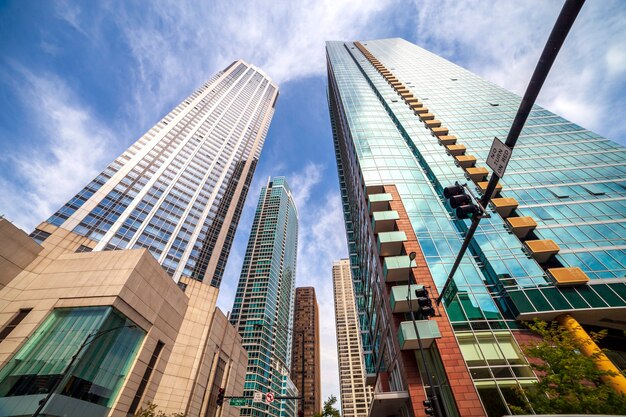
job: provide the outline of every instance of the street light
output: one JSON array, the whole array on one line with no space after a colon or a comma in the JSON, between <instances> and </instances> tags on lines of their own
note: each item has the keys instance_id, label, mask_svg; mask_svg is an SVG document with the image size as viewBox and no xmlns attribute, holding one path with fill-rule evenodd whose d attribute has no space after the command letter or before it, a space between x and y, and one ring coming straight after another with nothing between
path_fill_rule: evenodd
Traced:
<instances>
[{"instance_id":1,"label":"street light","mask_svg":"<svg viewBox=\"0 0 626 417\"><path fill-rule=\"evenodd\" d=\"M416 336L423 364L424 370L427 376L428 383L432 394L428 396L428 400L424 402L424 406L428 408L425 409L429 411L431 406L435 417L444 417L439 407L439 404L435 388L432 377L426 359L417 324L416 323L415 315L412 307L411 286L413 283L411 271L413 261L416 257L416 252L411 252L409 255L409 270L407 280L407 300L409 307L409 312ZM427 314L426 319L430 318ZM429 402L427 407L427 401Z\"/></svg>"},{"instance_id":2,"label":"street light","mask_svg":"<svg viewBox=\"0 0 626 417\"><path fill-rule=\"evenodd\" d=\"M32 415L32 417L38 417L40 413L46 405L51 397L56 391L59 386L65 380L67 375L73 366L73 364L84 348L98 338L112 331L124 328L137 328L137 325L123 325L95 333L91 333L87 336L62 373L61 376L49 391L45 398L39 401L39 406Z\"/></svg>"},{"instance_id":3,"label":"street light","mask_svg":"<svg viewBox=\"0 0 626 417\"><path fill-rule=\"evenodd\" d=\"M272 327L285 330L290 331L294 333L300 333L301 337L302 352L301 353L301 396L291 398L300 399L300 411L299 415L304 416L305 383L304 379L305 369L305 362L304 358L305 346L305 334L304 330L296 330L290 327L277 324L270 325L266 325L258 323L254 323L254 328ZM276 399L291 399L284 397L276 397Z\"/></svg>"}]
</instances>

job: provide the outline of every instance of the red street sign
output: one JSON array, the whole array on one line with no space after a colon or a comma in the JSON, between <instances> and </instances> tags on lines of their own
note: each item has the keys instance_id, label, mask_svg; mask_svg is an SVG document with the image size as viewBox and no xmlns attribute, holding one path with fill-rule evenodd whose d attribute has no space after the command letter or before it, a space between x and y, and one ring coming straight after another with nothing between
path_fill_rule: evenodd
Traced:
<instances>
[{"instance_id":1,"label":"red street sign","mask_svg":"<svg viewBox=\"0 0 626 417\"><path fill-rule=\"evenodd\" d=\"M266 393L266 402L268 403L272 403L274 400L274 393L270 392Z\"/></svg>"}]
</instances>

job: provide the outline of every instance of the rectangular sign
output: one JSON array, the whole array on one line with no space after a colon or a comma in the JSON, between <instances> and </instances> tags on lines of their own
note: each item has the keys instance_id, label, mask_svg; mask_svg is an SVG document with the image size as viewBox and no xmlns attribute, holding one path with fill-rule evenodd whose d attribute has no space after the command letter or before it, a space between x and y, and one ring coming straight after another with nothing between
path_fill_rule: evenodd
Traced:
<instances>
[{"instance_id":1,"label":"rectangular sign","mask_svg":"<svg viewBox=\"0 0 626 417\"><path fill-rule=\"evenodd\" d=\"M495 174L502 178L511 157L512 152L510 148L503 143L495 136L486 162L488 166L492 169Z\"/></svg>"},{"instance_id":2,"label":"rectangular sign","mask_svg":"<svg viewBox=\"0 0 626 417\"><path fill-rule=\"evenodd\" d=\"M254 393L253 402L264 402L263 395L263 393L256 391Z\"/></svg>"},{"instance_id":3,"label":"rectangular sign","mask_svg":"<svg viewBox=\"0 0 626 417\"><path fill-rule=\"evenodd\" d=\"M244 398L231 398L229 403L231 407L232 406L238 407L242 406L245 406L246 404L246 399Z\"/></svg>"}]
</instances>

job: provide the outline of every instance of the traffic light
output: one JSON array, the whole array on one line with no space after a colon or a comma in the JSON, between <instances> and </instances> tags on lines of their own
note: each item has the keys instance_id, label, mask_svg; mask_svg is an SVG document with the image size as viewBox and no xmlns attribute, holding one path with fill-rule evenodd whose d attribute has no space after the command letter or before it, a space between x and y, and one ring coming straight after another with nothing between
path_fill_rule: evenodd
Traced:
<instances>
[{"instance_id":1,"label":"traffic light","mask_svg":"<svg viewBox=\"0 0 626 417\"><path fill-rule=\"evenodd\" d=\"M216 402L218 406L221 406L223 404L224 400L225 393L225 389L220 387L218 390L217 400Z\"/></svg>"},{"instance_id":2,"label":"traffic light","mask_svg":"<svg viewBox=\"0 0 626 417\"><path fill-rule=\"evenodd\" d=\"M299 410L298 413L298 417L304 417L304 412L303 410Z\"/></svg>"},{"instance_id":3,"label":"traffic light","mask_svg":"<svg viewBox=\"0 0 626 417\"><path fill-rule=\"evenodd\" d=\"M435 310L434 312L432 301L429 296L428 290L424 287L415 290L416 299L418 304L418 311L421 315L423 319L427 319L435 315Z\"/></svg>"},{"instance_id":4,"label":"traffic light","mask_svg":"<svg viewBox=\"0 0 626 417\"><path fill-rule=\"evenodd\" d=\"M425 406L424 410L427 416L434 416L434 410L432 406L432 404L430 400L424 400L423 402L424 408Z\"/></svg>"},{"instance_id":5,"label":"traffic light","mask_svg":"<svg viewBox=\"0 0 626 417\"><path fill-rule=\"evenodd\" d=\"M444 188L443 192L444 196L449 202L451 208L455 209L456 215L459 219L464 219L473 217L480 213L479 207L475 203L472 198L468 195L465 187L458 184Z\"/></svg>"}]
</instances>

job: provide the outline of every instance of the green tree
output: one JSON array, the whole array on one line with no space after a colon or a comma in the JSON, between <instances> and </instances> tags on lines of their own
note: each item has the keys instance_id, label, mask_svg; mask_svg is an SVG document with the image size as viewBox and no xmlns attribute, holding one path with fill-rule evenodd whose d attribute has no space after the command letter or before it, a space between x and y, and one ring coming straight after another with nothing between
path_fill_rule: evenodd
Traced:
<instances>
[{"instance_id":1,"label":"green tree","mask_svg":"<svg viewBox=\"0 0 626 417\"><path fill-rule=\"evenodd\" d=\"M163 412L164 411L157 410L157 405L148 401L147 408L140 408L140 410L135 413L133 417L185 417L184 413L175 413L168 415Z\"/></svg>"},{"instance_id":2,"label":"green tree","mask_svg":"<svg viewBox=\"0 0 626 417\"><path fill-rule=\"evenodd\" d=\"M340 412L333 406L337 402L337 398L332 394L325 402L321 413L314 414L314 417L341 417Z\"/></svg>"},{"instance_id":3,"label":"green tree","mask_svg":"<svg viewBox=\"0 0 626 417\"><path fill-rule=\"evenodd\" d=\"M567 331L556 323L548 323L538 320L527 324L532 331L542 337L542 341L523 348L528 357L538 359L531 362L531 366L536 370L539 376L539 382L526 388L519 395L528 399L526 407L508 405L515 414L528 414L530 405L536 414L559 414L563 413L586 414L622 414L626 412L626 396L616 393L613 389L602 382L601 377L614 374L596 368L593 357L588 357L580 353L580 343ZM599 341L606 333L591 334L593 341Z\"/></svg>"}]
</instances>

